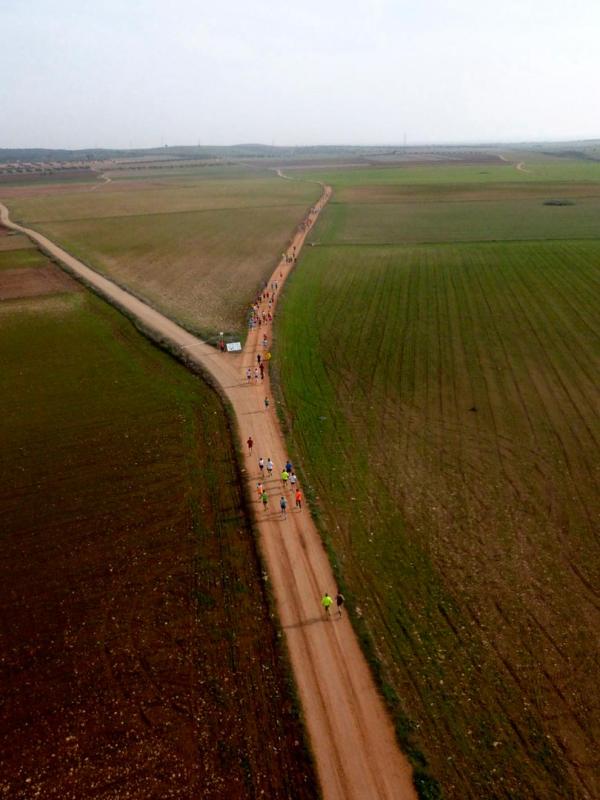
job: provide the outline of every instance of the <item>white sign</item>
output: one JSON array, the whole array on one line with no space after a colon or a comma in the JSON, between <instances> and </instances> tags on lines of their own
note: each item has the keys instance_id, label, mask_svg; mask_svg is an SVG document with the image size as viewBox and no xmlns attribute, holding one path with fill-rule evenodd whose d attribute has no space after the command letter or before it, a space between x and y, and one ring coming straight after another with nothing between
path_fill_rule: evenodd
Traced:
<instances>
[{"instance_id":1,"label":"white sign","mask_svg":"<svg viewBox=\"0 0 600 800\"><path fill-rule=\"evenodd\" d=\"M242 347L240 342L234 342L230 343L227 343L226 347L228 352L232 352L241 351Z\"/></svg>"}]
</instances>

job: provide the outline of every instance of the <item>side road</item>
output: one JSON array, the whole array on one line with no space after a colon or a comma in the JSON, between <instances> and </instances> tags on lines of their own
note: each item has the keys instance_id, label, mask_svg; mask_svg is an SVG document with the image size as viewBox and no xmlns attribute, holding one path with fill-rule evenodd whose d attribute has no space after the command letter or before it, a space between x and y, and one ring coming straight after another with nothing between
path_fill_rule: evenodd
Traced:
<instances>
[{"instance_id":1,"label":"side road","mask_svg":"<svg viewBox=\"0 0 600 800\"><path fill-rule=\"evenodd\" d=\"M213 378L233 407L246 460L245 473L253 493L260 479L257 458L273 459L274 475L263 479L269 502L265 511L256 500L255 515L262 549L274 591L280 620L284 629L305 718L315 757L324 800L416 800L411 768L397 747L393 727L379 696L353 630L346 616L325 618L320 600L325 591L335 596L336 586L321 540L308 511L294 509L294 495L278 478L287 460L285 442L273 407L265 408L264 399L271 396L267 368L263 382L246 381L246 370L250 366L253 376L258 354L266 353L261 341L266 334L270 345L270 325L251 329L244 352L237 355L219 352L82 263L39 233L10 222L7 209L0 203L0 221L8 227L21 231L74 274L78 276L160 338L167 340ZM308 230L308 226L298 231L264 291L272 294L271 285L277 282L276 298L291 268L288 258L298 255ZM313 222L331 195L331 187L326 187L310 218ZM271 296L260 301L259 314L268 307L272 315L277 307ZM288 499L288 512L285 520L278 505L282 494ZM249 456L245 442L251 436L255 445Z\"/></svg>"}]
</instances>

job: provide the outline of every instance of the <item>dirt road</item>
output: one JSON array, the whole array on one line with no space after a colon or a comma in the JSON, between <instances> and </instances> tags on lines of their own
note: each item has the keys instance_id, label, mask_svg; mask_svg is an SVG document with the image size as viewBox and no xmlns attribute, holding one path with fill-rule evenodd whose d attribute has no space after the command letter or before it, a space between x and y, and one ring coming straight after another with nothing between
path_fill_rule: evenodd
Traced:
<instances>
[{"instance_id":1,"label":"dirt road","mask_svg":"<svg viewBox=\"0 0 600 800\"><path fill-rule=\"evenodd\" d=\"M348 619L333 612L330 620L324 617L320 600L325 591L335 596L336 586L322 543L307 509L295 510L292 490L283 491L279 476L288 456L272 402L268 411L264 407L264 396L271 398L267 369L264 384L246 383L246 367L256 365L256 354L264 352L261 342L265 332L270 341L270 325L251 330L244 351L238 355L219 352L77 260L42 235L10 222L6 208L0 204L1 223L23 232L72 272L94 287L111 302L135 317L147 328L187 354L190 359L211 374L233 406L245 454L245 474L253 495L259 477L257 457L271 458L275 465L273 477L264 480L270 501L266 513L256 501L255 512L263 552L276 599L280 620L284 629L325 800L416 800L410 766L396 745L394 731ZM278 281L278 295L292 265L282 260L264 290L270 292L271 281ZM298 231L286 252L298 254L308 230ZM326 186L311 218L315 218L332 193ZM288 498L288 514L284 521L278 507L282 493ZM251 435L255 443L253 455L247 456L246 439Z\"/></svg>"},{"instance_id":2,"label":"dirt road","mask_svg":"<svg viewBox=\"0 0 600 800\"><path fill-rule=\"evenodd\" d=\"M525 161L521 161L516 164L516 170L526 173L531 173L531 170L525 168Z\"/></svg>"},{"instance_id":3,"label":"dirt road","mask_svg":"<svg viewBox=\"0 0 600 800\"><path fill-rule=\"evenodd\" d=\"M108 183L112 182L112 179L106 175L102 174L98 176L98 180L103 181L100 183L98 183L92 186L90 190L91 191L97 190L100 186L106 185Z\"/></svg>"}]
</instances>

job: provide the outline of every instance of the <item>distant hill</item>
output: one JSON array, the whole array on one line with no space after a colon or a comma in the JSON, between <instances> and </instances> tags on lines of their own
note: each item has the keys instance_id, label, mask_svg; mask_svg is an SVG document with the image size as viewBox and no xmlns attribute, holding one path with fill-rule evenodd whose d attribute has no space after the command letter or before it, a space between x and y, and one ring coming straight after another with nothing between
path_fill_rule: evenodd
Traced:
<instances>
[{"instance_id":1,"label":"distant hill","mask_svg":"<svg viewBox=\"0 0 600 800\"><path fill-rule=\"evenodd\" d=\"M325 157L330 158L367 157L398 156L404 154L420 152L441 152L486 149L486 146L444 146L430 147L373 146L331 145L283 147L256 143L248 143L229 146L180 146L140 149L115 149L93 148L77 150L34 148L20 149L0 149L0 163L13 162L40 163L63 162L91 162L108 160L159 159L171 160L184 159L216 159L265 158L284 159L296 158L301 159Z\"/></svg>"},{"instance_id":2,"label":"distant hill","mask_svg":"<svg viewBox=\"0 0 600 800\"><path fill-rule=\"evenodd\" d=\"M413 145L408 147L399 145L379 146L344 145L325 145L284 147L254 143L247 143L225 146L196 145L192 146L181 145L152 148L113 149L91 148L77 150L37 148L15 149L0 149L0 163L13 162L43 163L58 162L93 162L109 160L159 159L163 160L194 159L200 160L258 158L285 159L295 158L302 159L325 157L330 158L370 158L414 156L425 153L450 154L455 156L467 152L487 152L514 147L520 149L535 149L559 156L600 159L600 140L499 144L489 143L454 145Z\"/></svg>"}]
</instances>

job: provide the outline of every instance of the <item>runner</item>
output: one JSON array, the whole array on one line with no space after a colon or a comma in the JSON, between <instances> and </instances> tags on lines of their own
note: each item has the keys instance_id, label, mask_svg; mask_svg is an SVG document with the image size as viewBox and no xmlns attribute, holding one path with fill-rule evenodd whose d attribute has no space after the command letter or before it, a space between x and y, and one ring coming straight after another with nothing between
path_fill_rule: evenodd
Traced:
<instances>
[{"instance_id":1,"label":"runner","mask_svg":"<svg viewBox=\"0 0 600 800\"><path fill-rule=\"evenodd\" d=\"M264 476L264 467L265 465L264 458L260 457L258 460L258 464L261 476L261 477Z\"/></svg>"},{"instance_id":2,"label":"runner","mask_svg":"<svg viewBox=\"0 0 600 800\"><path fill-rule=\"evenodd\" d=\"M261 381L265 380L264 379L264 365L262 362L260 365L260 373Z\"/></svg>"},{"instance_id":3,"label":"runner","mask_svg":"<svg viewBox=\"0 0 600 800\"><path fill-rule=\"evenodd\" d=\"M302 494L300 490L298 488L295 493L295 504L297 509L302 510Z\"/></svg>"},{"instance_id":4,"label":"runner","mask_svg":"<svg viewBox=\"0 0 600 800\"><path fill-rule=\"evenodd\" d=\"M289 477L289 474L285 468L283 469L281 473L281 478L283 486L284 491L286 491Z\"/></svg>"},{"instance_id":5,"label":"runner","mask_svg":"<svg viewBox=\"0 0 600 800\"><path fill-rule=\"evenodd\" d=\"M267 461L267 471L269 474L269 479L273 473L273 463L270 458Z\"/></svg>"},{"instance_id":6,"label":"runner","mask_svg":"<svg viewBox=\"0 0 600 800\"><path fill-rule=\"evenodd\" d=\"M261 498L263 505L264 511L267 512L268 508L267 509L268 503L268 496L266 491L263 491Z\"/></svg>"},{"instance_id":7,"label":"runner","mask_svg":"<svg viewBox=\"0 0 600 800\"><path fill-rule=\"evenodd\" d=\"M321 601L323 607L328 618L330 617L330 606L332 605L333 601L330 595L326 592L325 592Z\"/></svg>"},{"instance_id":8,"label":"runner","mask_svg":"<svg viewBox=\"0 0 600 800\"><path fill-rule=\"evenodd\" d=\"M265 397L264 402L265 411L268 411L269 406L270 402L268 398L269 397Z\"/></svg>"},{"instance_id":9,"label":"runner","mask_svg":"<svg viewBox=\"0 0 600 800\"><path fill-rule=\"evenodd\" d=\"M262 498L262 495L264 490L264 486L262 482L263 481L259 481L256 486L256 489L259 502Z\"/></svg>"},{"instance_id":10,"label":"runner","mask_svg":"<svg viewBox=\"0 0 600 800\"><path fill-rule=\"evenodd\" d=\"M345 600L344 596L338 591L335 598L337 606L338 612L338 616L341 617L342 615L342 608L344 604Z\"/></svg>"},{"instance_id":11,"label":"runner","mask_svg":"<svg viewBox=\"0 0 600 800\"><path fill-rule=\"evenodd\" d=\"M246 377L247 383L250 383L251 382L252 372L250 367L248 367L246 371Z\"/></svg>"},{"instance_id":12,"label":"runner","mask_svg":"<svg viewBox=\"0 0 600 800\"><path fill-rule=\"evenodd\" d=\"M287 515L286 511L287 507L287 501L284 496L281 496L280 501L280 506L282 513L283 519L287 519Z\"/></svg>"},{"instance_id":13,"label":"runner","mask_svg":"<svg viewBox=\"0 0 600 800\"><path fill-rule=\"evenodd\" d=\"M285 470L289 473L291 473L293 468L293 466L291 462L288 457L288 459L285 466Z\"/></svg>"},{"instance_id":14,"label":"runner","mask_svg":"<svg viewBox=\"0 0 600 800\"><path fill-rule=\"evenodd\" d=\"M295 487L297 482L297 477L296 475L292 470L289 475L289 480L291 487L292 491L293 491Z\"/></svg>"},{"instance_id":15,"label":"runner","mask_svg":"<svg viewBox=\"0 0 600 800\"><path fill-rule=\"evenodd\" d=\"M259 366L261 362L261 355L259 352L256 357L256 359Z\"/></svg>"},{"instance_id":16,"label":"runner","mask_svg":"<svg viewBox=\"0 0 600 800\"><path fill-rule=\"evenodd\" d=\"M252 453L252 449L254 442L252 436L250 435L247 441L247 442L249 453L250 456Z\"/></svg>"}]
</instances>

